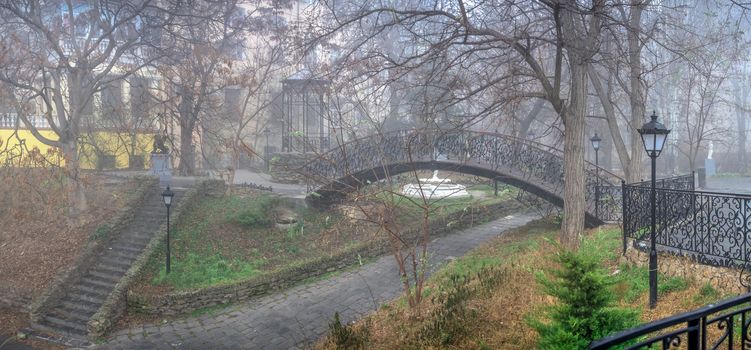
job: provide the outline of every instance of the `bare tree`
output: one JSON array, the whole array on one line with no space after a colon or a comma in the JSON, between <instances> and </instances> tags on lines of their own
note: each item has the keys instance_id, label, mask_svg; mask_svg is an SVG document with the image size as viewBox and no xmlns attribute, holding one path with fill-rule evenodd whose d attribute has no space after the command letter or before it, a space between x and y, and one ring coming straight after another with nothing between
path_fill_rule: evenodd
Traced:
<instances>
[{"instance_id":1,"label":"bare tree","mask_svg":"<svg viewBox=\"0 0 751 350\"><path fill-rule=\"evenodd\" d=\"M44 144L61 149L65 160L65 169L69 178L70 212L76 215L86 209L86 200L80 180L79 146L78 142L85 120L91 113L91 105L95 94L107 83L130 76L152 60L154 32L170 17L150 1L130 2L93 1L84 3L76 1L51 2L35 0L5 1L0 4L0 27L4 34L0 41L0 56L3 68L0 72L0 78L5 88L12 90L12 102L24 127ZM45 137L30 120L30 104L36 104L57 138Z\"/></svg>"}]
</instances>

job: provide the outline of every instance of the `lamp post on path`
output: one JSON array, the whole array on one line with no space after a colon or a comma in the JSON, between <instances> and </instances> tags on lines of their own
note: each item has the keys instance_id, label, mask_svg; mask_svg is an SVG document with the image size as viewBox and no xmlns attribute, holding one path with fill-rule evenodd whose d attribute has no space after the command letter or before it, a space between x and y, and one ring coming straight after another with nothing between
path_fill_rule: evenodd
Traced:
<instances>
[{"instance_id":1,"label":"lamp post on path","mask_svg":"<svg viewBox=\"0 0 751 350\"><path fill-rule=\"evenodd\" d=\"M596 171L596 177L595 198L595 215L599 220L599 166L598 153L600 146L601 139L595 131L594 135L590 140L595 151L596 155L595 159Z\"/></svg>"},{"instance_id":2,"label":"lamp post on path","mask_svg":"<svg viewBox=\"0 0 751 350\"><path fill-rule=\"evenodd\" d=\"M652 113L651 120L643 125L638 131L642 139L645 149L651 160L651 189L650 193L651 211L651 223L649 261L649 306L651 309L655 308L657 300L657 271L656 234L656 159L660 154L664 146L667 135L671 132L663 124L658 122L656 112Z\"/></svg>"},{"instance_id":3,"label":"lamp post on path","mask_svg":"<svg viewBox=\"0 0 751 350\"><path fill-rule=\"evenodd\" d=\"M168 185L166 189L162 194L163 199L164 203L167 208L167 225L166 248L166 273L169 274L170 272L170 212L170 208L173 196L174 196L174 192L171 191Z\"/></svg>"}]
</instances>

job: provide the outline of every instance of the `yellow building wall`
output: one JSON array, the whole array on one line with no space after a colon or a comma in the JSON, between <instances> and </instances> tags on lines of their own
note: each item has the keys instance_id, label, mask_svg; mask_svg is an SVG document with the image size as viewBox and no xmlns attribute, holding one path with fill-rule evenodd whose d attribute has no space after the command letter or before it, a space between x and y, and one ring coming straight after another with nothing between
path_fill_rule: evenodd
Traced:
<instances>
[{"instance_id":1,"label":"yellow building wall","mask_svg":"<svg viewBox=\"0 0 751 350\"><path fill-rule=\"evenodd\" d=\"M80 138L79 146L80 164L83 169L96 169L97 161L97 149L107 155L115 155L115 167L119 169L129 168L129 152L131 145L131 139L130 134L105 131L101 131ZM38 149L50 163L61 166L65 163L58 155L55 148L44 144L40 141L28 130L18 130L16 138L14 130L0 129L0 162L5 164L10 157L27 156L27 150ZM144 167L148 168L150 159L149 155L152 149L154 133L138 133L136 137L136 144L133 154L144 157ZM49 130L40 130L40 135L56 141L57 135ZM22 140L26 147L22 150L20 146ZM18 158L14 158L13 164L18 164Z\"/></svg>"}]
</instances>

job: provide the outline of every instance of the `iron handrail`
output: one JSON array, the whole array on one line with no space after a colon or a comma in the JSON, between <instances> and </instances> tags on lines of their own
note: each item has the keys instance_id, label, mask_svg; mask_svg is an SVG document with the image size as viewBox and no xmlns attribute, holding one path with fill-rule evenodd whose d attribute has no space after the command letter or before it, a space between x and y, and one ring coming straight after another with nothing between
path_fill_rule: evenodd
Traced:
<instances>
[{"instance_id":1,"label":"iron handrail","mask_svg":"<svg viewBox=\"0 0 751 350\"><path fill-rule=\"evenodd\" d=\"M689 349L703 349L706 345L706 326L712 324L748 312L749 308L738 310L709 319L708 316L724 311L745 303L751 303L751 292L743 295L721 301L715 304L711 304L695 310L675 315L601 338L590 343L588 350L604 350L661 330L685 323L685 327L663 334L657 335L641 342L632 348L637 349L643 347L648 347L652 344L666 340L670 342L677 338L680 343L680 335L687 334L686 343ZM747 330L749 324L743 324L743 335ZM732 342L733 338L728 340Z\"/></svg>"},{"instance_id":2,"label":"iron handrail","mask_svg":"<svg viewBox=\"0 0 751 350\"><path fill-rule=\"evenodd\" d=\"M706 195L723 197L738 198L747 199L751 198L751 194L737 193L718 192L714 191L694 190L673 189L669 188L659 188L659 187L655 189L658 192L674 192L691 194ZM630 184L626 186L631 186ZM641 188L643 187L637 186Z\"/></svg>"},{"instance_id":3,"label":"iron handrail","mask_svg":"<svg viewBox=\"0 0 751 350\"><path fill-rule=\"evenodd\" d=\"M464 130L460 131L454 130L447 131L438 129L425 129L421 130L399 130L373 134L344 142L325 151L310 159L306 165L313 163L317 160L324 158L328 154L335 152L339 149L345 148L350 145L356 144L364 141L368 139L381 138L385 138L391 135L416 134L447 135L451 134L466 133L480 135L485 135L502 138L534 147L541 151L557 157L563 158L564 151L553 146L547 145L536 141L520 138L515 136L485 131ZM598 167L603 181L606 176L620 181L621 177L589 161L585 160L585 164L589 169L588 170L592 171ZM608 181L606 184L615 185Z\"/></svg>"}]
</instances>

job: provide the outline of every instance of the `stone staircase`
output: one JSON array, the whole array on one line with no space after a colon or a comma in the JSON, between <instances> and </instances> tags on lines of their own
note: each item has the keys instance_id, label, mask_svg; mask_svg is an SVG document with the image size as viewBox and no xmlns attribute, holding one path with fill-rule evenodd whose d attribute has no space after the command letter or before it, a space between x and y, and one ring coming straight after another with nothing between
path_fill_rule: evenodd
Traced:
<instances>
[{"instance_id":1,"label":"stone staircase","mask_svg":"<svg viewBox=\"0 0 751 350\"><path fill-rule=\"evenodd\" d=\"M43 315L39 321L32 324L33 329L76 339L85 340L88 334L87 327L88 321L99 309L113 290L115 286L136 259L140 255L155 233L166 220L166 209L161 196L161 190L156 186L146 196L141 207L136 210L135 217L103 251L98 255L96 263L92 264L79 280L66 290L65 296L61 299ZM175 194L173 201L173 209L178 205L186 189L172 189Z\"/></svg>"}]
</instances>

